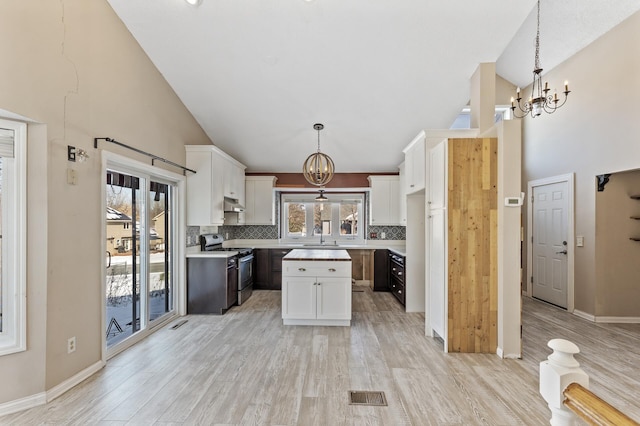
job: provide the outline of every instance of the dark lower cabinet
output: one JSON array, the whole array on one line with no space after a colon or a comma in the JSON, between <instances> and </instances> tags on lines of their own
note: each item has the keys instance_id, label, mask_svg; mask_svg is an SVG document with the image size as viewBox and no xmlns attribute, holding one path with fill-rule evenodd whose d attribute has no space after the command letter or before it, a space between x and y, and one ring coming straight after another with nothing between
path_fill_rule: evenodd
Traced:
<instances>
[{"instance_id":1,"label":"dark lower cabinet","mask_svg":"<svg viewBox=\"0 0 640 426\"><path fill-rule=\"evenodd\" d=\"M270 257L269 249L253 249L254 259L254 289L270 289L270 278L271 274Z\"/></svg>"},{"instance_id":2,"label":"dark lower cabinet","mask_svg":"<svg viewBox=\"0 0 640 426\"><path fill-rule=\"evenodd\" d=\"M376 249L374 252L374 284L373 291L390 291L389 278L389 259L388 250L384 249Z\"/></svg>"},{"instance_id":3,"label":"dark lower cabinet","mask_svg":"<svg viewBox=\"0 0 640 426\"><path fill-rule=\"evenodd\" d=\"M282 258L291 251L288 249L271 249L271 289L276 290L281 290L282 284Z\"/></svg>"},{"instance_id":4,"label":"dark lower cabinet","mask_svg":"<svg viewBox=\"0 0 640 426\"><path fill-rule=\"evenodd\" d=\"M290 249L254 249L255 268L254 289L273 290L281 290L282 280L282 258L289 253Z\"/></svg>"},{"instance_id":5,"label":"dark lower cabinet","mask_svg":"<svg viewBox=\"0 0 640 426\"><path fill-rule=\"evenodd\" d=\"M232 306L237 303L237 269L235 265L228 267L226 258L187 258L187 314L223 314Z\"/></svg>"},{"instance_id":6,"label":"dark lower cabinet","mask_svg":"<svg viewBox=\"0 0 640 426\"><path fill-rule=\"evenodd\" d=\"M400 255L389 252L389 278L390 290L402 305L405 305L406 294L405 289L405 271L404 269L405 257Z\"/></svg>"}]
</instances>

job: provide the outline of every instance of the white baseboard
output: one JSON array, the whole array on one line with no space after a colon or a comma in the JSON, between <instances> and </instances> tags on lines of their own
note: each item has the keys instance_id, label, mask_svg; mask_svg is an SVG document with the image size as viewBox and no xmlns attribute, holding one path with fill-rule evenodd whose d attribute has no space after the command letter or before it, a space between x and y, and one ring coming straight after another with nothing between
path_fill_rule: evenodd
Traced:
<instances>
[{"instance_id":1,"label":"white baseboard","mask_svg":"<svg viewBox=\"0 0 640 426\"><path fill-rule=\"evenodd\" d=\"M41 405L46 404L46 392L42 392L37 394L15 400L6 403L0 404L0 416L2 416L14 413L31 408Z\"/></svg>"},{"instance_id":2,"label":"white baseboard","mask_svg":"<svg viewBox=\"0 0 640 426\"><path fill-rule=\"evenodd\" d=\"M55 386L46 392L46 402L49 402L58 397L100 370L107 364L103 361L99 361L81 371L70 378Z\"/></svg>"},{"instance_id":3,"label":"white baseboard","mask_svg":"<svg viewBox=\"0 0 640 426\"><path fill-rule=\"evenodd\" d=\"M640 317L624 317L604 316L597 316L595 322L600 323L640 323Z\"/></svg>"},{"instance_id":4,"label":"white baseboard","mask_svg":"<svg viewBox=\"0 0 640 426\"><path fill-rule=\"evenodd\" d=\"M592 322L596 322L596 318L594 315L575 309L574 308L573 314L579 317L587 320Z\"/></svg>"},{"instance_id":5,"label":"white baseboard","mask_svg":"<svg viewBox=\"0 0 640 426\"><path fill-rule=\"evenodd\" d=\"M607 316L597 316L583 312L578 310L574 310L574 315L593 322L598 323L628 323L635 324L640 323L640 317L629 317Z\"/></svg>"},{"instance_id":6,"label":"white baseboard","mask_svg":"<svg viewBox=\"0 0 640 426\"><path fill-rule=\"evenodd\" d=\"M505 354L503 349L500 347L498 347L496 351L496 353L500 358L505 359L521 359L523 355L519 354Z\"/></svg>"},{"instance_id":7,"label":"white baseboard","mask_svg":"<svg viewBox=\"0 0 640 426\"><path fill-rule=\"evenodd\" d=\"M43 392L26 397L0 404L0 416L11 414L45 404L58 397L95 373L104 367L105 363L100 360L75 375L49 390L45 392Z\"/></svg>"}]
</instances>

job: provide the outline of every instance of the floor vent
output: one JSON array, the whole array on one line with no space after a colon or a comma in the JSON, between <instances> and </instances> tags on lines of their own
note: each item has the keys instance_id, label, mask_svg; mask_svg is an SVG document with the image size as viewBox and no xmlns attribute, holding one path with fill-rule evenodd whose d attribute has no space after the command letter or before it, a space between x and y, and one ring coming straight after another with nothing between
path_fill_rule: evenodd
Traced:
<instances>
[{"instance_id":1,"label":"floor vent","mask_svg":"<svg viewBox=\"0 0 640 426\"><path fill-rule=\"evenodd\" d=\"M182 320L172 326L171 329L174 330L180 327L189 321L187 320Z\"/></svg>"},{"instance_id":2,"label":"floor vent","mask_svg":"<svg viewBox=\"0 0 640 426\"><path fill-rule=\"evenodd\" d=\"M386 398L384 392L380 391L349 391L349 404L352 405L382 406L387 406Z\"/></svg>"}]
</instances>

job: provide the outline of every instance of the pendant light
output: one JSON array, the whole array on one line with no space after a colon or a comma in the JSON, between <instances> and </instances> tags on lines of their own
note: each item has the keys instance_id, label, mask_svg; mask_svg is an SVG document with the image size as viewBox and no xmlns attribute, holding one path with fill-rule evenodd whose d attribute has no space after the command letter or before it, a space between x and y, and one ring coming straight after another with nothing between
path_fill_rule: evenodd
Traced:
<instances>
[{"instance_id":1,"label":"pendant light","mask_svg":"<svg viewBox=\"0 0 640 426\"><path fill-rule=\"evenodd\" d=\"M319 194L315 199L316 201L325 202L323 201L328 201L328 199L324 194L324 190L319 190Z\"/></svg>"},{"instance_id":2,"label":"pendant light","mask_svg":"<svg viewBox=\"0 0 640 426\"><path fill-rule=\"evenodd\" d=\"M333 178L334 172L334 162L328 155L321 152L320 149L320 131L324 128L324 124L316 123L313 127L318 133L318 146L317 151L309 156L303 164L303 174L307 182L315 186L324 186Z\"/></svg>"},{"instance_id":3,"label":"pendant light","mask_svg":"<svg viewBox=\"0 0 640 426\"><path fill-rule=\"evenodd\" d=\"M516 99L511 98L511 109L515 117L520 118L527 116L529 113L534 118L545 112L550 114L554 112L565 104L570 92L568 88L568 81L564 82L564 97L561 103L556 91L552 96L548 93L550 90L546 81L542 86L542 78L541 74L543 70L540 65L539 53L540 35L540 0L537 1L537 31L535 45L535 55L533 75L532 93L528 101L521 103L522 98L520 92L520 87L517 88ZM520 110L516 113L516 107Z\"/></svg>"}]
</instances>

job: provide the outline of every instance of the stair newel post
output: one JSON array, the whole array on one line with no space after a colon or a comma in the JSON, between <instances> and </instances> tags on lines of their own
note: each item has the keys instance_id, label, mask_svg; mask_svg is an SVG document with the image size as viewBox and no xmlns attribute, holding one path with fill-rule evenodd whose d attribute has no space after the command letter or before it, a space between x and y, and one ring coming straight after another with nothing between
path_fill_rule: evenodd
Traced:
<instances>
[{"instance_id":1,"label":"stair newel post","mask_svg":"<svg viewBox=\"0 0 640 426\"><path fill-rule=\"evenodd\" d=\"M569 409L564 406L563 402L565 398L563 393L569 384L573 383L577 383L588 389L589 381L589 376L579 367L580 363L573 356L579 352L578 346L571 342L563 339L553 339L548 342L548 345L554 352L548 356L548 359L540 363L540 393L548 404L551 411L551 417L550 424L553 426L566 426L573 425L576 417Z\"/></svg>"}]
</instances>

